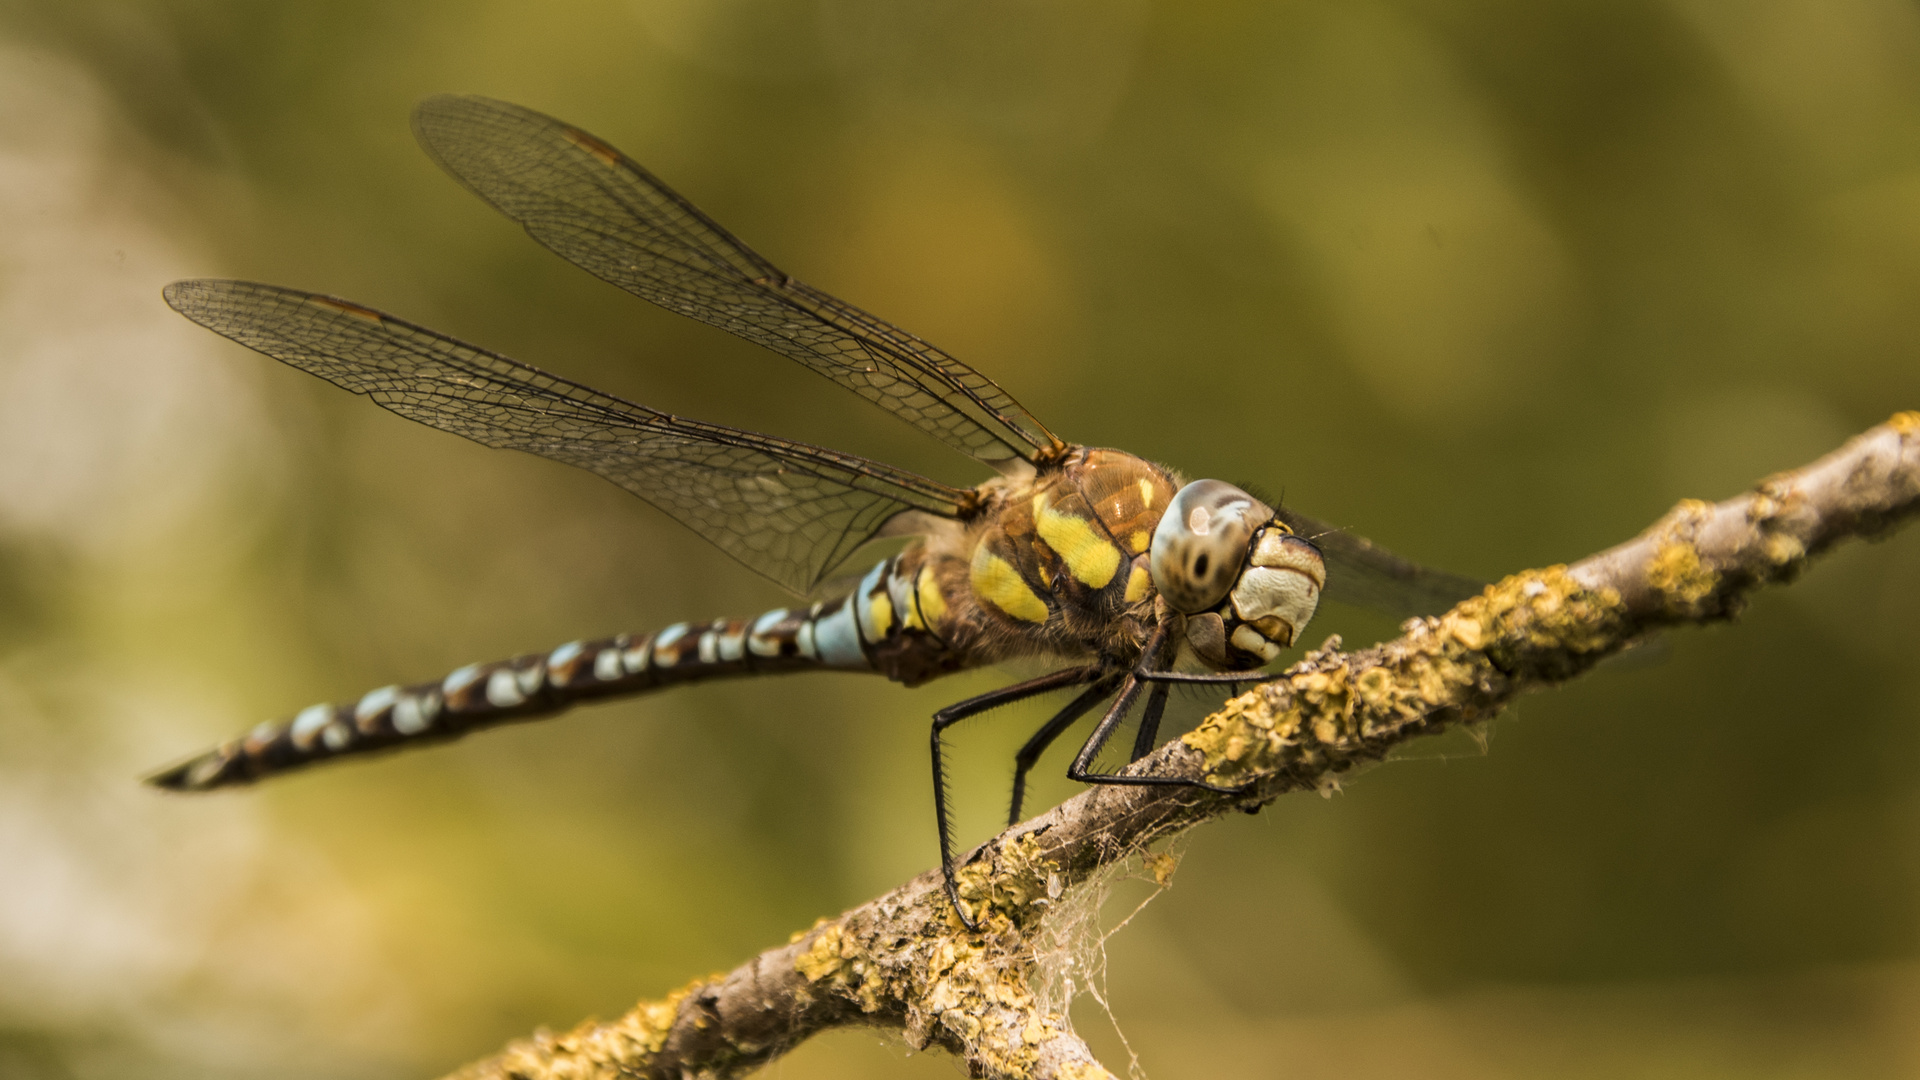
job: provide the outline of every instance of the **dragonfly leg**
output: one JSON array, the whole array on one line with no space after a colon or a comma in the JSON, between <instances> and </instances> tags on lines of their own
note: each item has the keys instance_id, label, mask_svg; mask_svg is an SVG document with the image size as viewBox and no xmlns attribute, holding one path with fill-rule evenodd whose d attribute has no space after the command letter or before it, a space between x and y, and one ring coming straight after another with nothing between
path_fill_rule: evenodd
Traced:
<instances>
[{"instance_id":1,"label":"dragonfly leg","mask_svg":"<svg viewBox=\"0 0 1920 1080\"><path fill-rule=\"evenodd\" d=\"M1230 685L1262 683L1276 680L1284 676L1284 672L1265 673L1261 672L1188 673L1148 669L1143 665L1135 669L1133 675L1143 681L1162 684L1182 683L1189 684L1226 684Z\"/></svg>"},{"instance_id":2,"label":"dragonfly leg","mask_svg":"<svg viewBox=\"0 0 1920 1080\"><path fill-rule=\"evenodd\" d=\"M1136 674L1130 674L1123 683L1114 702L1080 750L1068 771L1069 779L1087 783L1138 786L1178 786L1191 787L1228 794L1237 793L1245 789L1211 784L1204 781L1174 777L1092 772L1091 768L1093 761L1125 717L1146 683Z\"/></svg>"},{"instance_id":3,"label":"dragonfly leg","mask_svg":"<svg viewBox=\"0 0 1920 1080\"><path fill-rule=\"evenodd\" d=\"M945 889L963 923L970 930L978 928L960 905L951 849L951 834L945 794L945 777L942 752L942 732L953 724L986 711L1045 693L1090 682L1100 677L1105 669L1095 666L1065 669L983 694L946 707L934 714L930 736L934 798Z\"/></svg>"},{"instance_id":4,"label":"dragonfly leg","mask_svg":"<svg viewBox=\"0 0 1920 1080\"><path fill-rule=\"evenodd\" d=\"M1155 682L1152 688L1139 727L1132 756L1130 762L1140 760L1153 750L1170 689L1169 683Z\"/></svg>"},{"instance_id":5,"label":"dragonfly leg","mask_svg":"<svg viewBox=\"0 0 1920 1080\"><path fill-rule=\"evenodd\" d=\"M1106 697L1113 693L1118 678L1102 679L1077 697L1039 729L1018 752L1015 759L1016 770L1013 779L1009 826L1019 823L1027 775L1038 759L1058 736Z\"/></svg>"}]
</instances>

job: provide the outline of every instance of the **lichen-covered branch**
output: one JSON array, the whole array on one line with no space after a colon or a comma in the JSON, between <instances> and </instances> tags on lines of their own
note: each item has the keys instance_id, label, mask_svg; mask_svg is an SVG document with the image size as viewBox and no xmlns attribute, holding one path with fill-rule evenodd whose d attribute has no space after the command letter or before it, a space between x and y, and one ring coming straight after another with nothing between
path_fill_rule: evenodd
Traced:
<instances>
[{"instance_id":1,"label":"lichen-covered branch","mask_svg":"<svg viewBox=\"0 0 1920 1080\"><path fill-rule=\"evenodd\" d=\"M938 1045L964 1057L974 1076L1071 1080L1108 1076L1061 1014L1043 1009L1032 986L1037 928L1066 890L1158 840L1234 809L1251 809L1295 789L1319 787L1410 738L1489 718L1522 692L1571 679L1653 629L1730 618L1753 588L1797 575L1810 558L1845 537L1876 535L1920 509L1920 413L1901 413L1806 468L1769 478L1745 495L1719 504L1685 500L1637 538L1574 564L1516 573L1439 617L1410 620L1398 638L1355 652L1342 652L1336 638L1136 765L1138 769L1240 787L1234 795L1165 787L1095 787L977 848L960 871L961 893L980 929L968 932L946 901L937 870L800 934L723 976L701 981L611 1022L523 1041L455 1075L460 1080L609 1080L618 1077L729 1077L743 1074L821 1030L850 1023L894 1028L916 1047Z\"/></svg>"}]
</instances>

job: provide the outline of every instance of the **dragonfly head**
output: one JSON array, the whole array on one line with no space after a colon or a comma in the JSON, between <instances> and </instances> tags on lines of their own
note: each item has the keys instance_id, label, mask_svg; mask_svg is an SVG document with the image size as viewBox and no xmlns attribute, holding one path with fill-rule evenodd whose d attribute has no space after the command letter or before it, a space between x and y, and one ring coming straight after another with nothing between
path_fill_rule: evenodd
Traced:
<instances>
[{"instance_id":1,"label":"dragonfly head","mask_svg":"<svg viewBox=\"0 0 1920 1080\"><path fill-rule=\"evenodd\" d=\"M1267 505L1237 487L1218 480L1198 480L1177 491L1157 525L1150 544L1149 567L1155 587L1173 609L1189 616L1188 638L1201 658L1226 670L1260 667L1295 642L1315 611L1325 576L1323 557L1312 543L1294 534Z\"/></svg>"}]
</instances>

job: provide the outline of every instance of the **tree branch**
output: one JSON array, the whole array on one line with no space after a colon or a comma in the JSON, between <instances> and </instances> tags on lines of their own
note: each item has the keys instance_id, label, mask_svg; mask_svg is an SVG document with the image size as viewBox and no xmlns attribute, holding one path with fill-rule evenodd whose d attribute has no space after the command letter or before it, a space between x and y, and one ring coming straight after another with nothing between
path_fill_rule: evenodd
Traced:
<instances>
[{"instance_id":1,"label":"tree branch","mask_svg":"<svg viewBox=\"0 0 1920 1080\"><path fill-rule=\"evenodd\" d=\"M1569 680L1652 630L1730 618L1755 587L1795 577L1811 558L1845 537L1877 535L1920 509L1920 413L1904 412L1803 469L1770 477L1745 495L1717 504L1684 500L1639 537L1577 563L1514 574L1439 617L1409 620L1396 639L1348 654L1335 637L1272 681L1230 701L1192 732L1137 763L1135 769L1241 787L1233 796L1183 788L1095 786L973 851L960 871L961 893L981 929L967 932L943 896L939 872L930 870L883 896L805 931L723 976L704 980L608 1023L590 1022L562 1036L537 1035L456 1073L453 1080L611 1080L616 1077L731 1077L746 1073L823 1029L856 1024L898 1029L916 1049L936 1044L964 1057L975 1076L1069 1080L1109 1077L1060 1013L1043 1009L1033 987L1039 926L1065 891L1159 840L1236 809L1251 810L1296 789L1329 786L1354 765L1375 761L1404 740L1491 718L1519 694Z\"/></svg>"}]
</instances>

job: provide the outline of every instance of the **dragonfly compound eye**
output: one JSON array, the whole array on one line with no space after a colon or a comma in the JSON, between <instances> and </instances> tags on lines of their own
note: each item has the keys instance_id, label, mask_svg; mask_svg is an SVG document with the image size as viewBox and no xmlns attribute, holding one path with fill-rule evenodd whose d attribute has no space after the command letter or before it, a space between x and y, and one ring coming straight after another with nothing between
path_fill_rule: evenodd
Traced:
<instances>
[{"instance_id":1,"label":"dragonfly compound eye","mask_svg":"<svg viewBox=\"0 0 1920 1080\"><path fill-rule=\"evenodd\" d=\"M1241 575L1255 532L1272 518L1273 510L1242 490L1219 480L1199 480L1186 485L1174 496L1154 531L1150 551L1150 571L1155 587L1174 609L1188 615L1204 611L1219 603Z\"/></svg>"}]
</instances>

